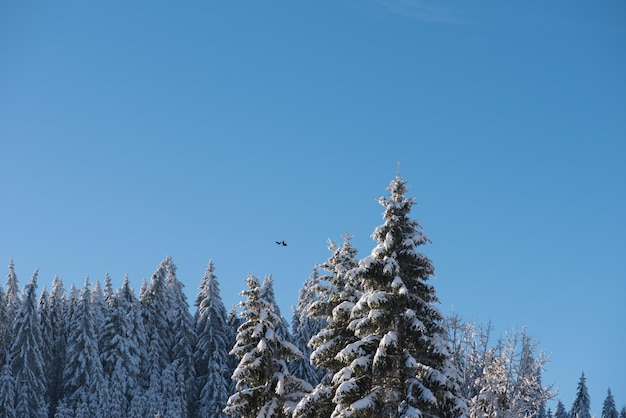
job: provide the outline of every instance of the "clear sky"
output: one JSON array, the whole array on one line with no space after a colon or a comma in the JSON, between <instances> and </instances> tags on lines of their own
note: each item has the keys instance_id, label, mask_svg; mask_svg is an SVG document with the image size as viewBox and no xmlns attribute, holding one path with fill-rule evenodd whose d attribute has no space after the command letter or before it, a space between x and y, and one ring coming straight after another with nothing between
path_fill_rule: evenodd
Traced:
<instances>
[{"instance_id":1,"label":"clear sky","mask_svg":"<svg viewBox=\"0 0 626 418\"><path fill-rule=\"evenodd\" d=\"M227 308L238 301L247 274L273 275L283 315L289 317L299 289L315 264L327 259L326 239L340 240L346 230L363 257L375 246L369 235L383 221L378 203L401 160L401 171L418 203L412 212L433 243L420 249L436 264L435 284L444 313L456 312L476 322L492 321L498 333L525 325L552 359L543 381L560 387L560 397L569 409L582 370L586 375L594 412L599 413L609 385L619 406L626 404L626 238L626 1L523 1L322 0L212 1L0 1L0 263L14 259L21 286L40 268L40 290L58 274L67 286L111 275L117 288L127 272L136 290L167 254L172 256L192 303L208 261L213 258ZM275 240L285 240L289 247L277 247Z\"/></svg>"}]
</instances>

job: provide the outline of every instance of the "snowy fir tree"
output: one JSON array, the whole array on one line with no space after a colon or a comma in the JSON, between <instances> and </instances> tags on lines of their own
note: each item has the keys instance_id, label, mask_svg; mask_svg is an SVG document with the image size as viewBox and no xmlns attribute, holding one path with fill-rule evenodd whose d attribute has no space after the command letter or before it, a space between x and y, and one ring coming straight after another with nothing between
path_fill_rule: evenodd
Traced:
<instances>
[{"instance_id":1,"label":"snowy fir tree","mask_svg":"<svg viewBox=\"0 0 626 418\"><path fill-rule=\"evenodd\" d=\"M613 395L609 387L607 395L603 403L602 413L601 418L619 418L619 416L615 403Z\"/></svg>"},{"instance_id":2,"label":"snowy fir tree","mask_svg":"<svg viewBox=\"0 0 626 418\"><path fill-rule=\"evenodd\" d=\"M355 342L357 338L348 327L351 311L361 295L360 286L345 274L357 265L356 257L357 251L351 244L349 235L345 235L343 245L338 247L331 240L328 247L332 256L324 263L320 264L318 268L327 272L318 279L314 290L318 298L312 302L308 311L308 316L324 321L327 325L310 339L311 349L310 361L319 371L326 371L326 375L310 394L306 395L296 408L295 417L307 417L330 416L334 408L333 397L340 383L332 376L340 372L344 364L339 360L338 355L341 350L348 345Z\"/></svg>"},{"instance_id":3,"label":"snowy fir tree","mask_svg":"<svg viewBox=\"0 0 626 418\"><path fill-rule=\"evenodd\" d=\"M11 318L15 317L16 314L20 307L20 290L18 284L18 279L14 267L14 263L12 259L10 259L8 269L9 267L9 272L6 278L6 289L5 293L7 312L8 317Z\"/></svg>"},{"instance_id":4,"label":"snowy fir tree","mask_svg":"<svg viewBox=\"0 0 626 418\"><path fill-rule=\"evenodd\" d=\"M303 354L302 358L294 361L289 365L291 373L295 376L304 380L313 385L317 385L320 381L326 372L324 369L318 369L309 361L313 349L308 345L311 338L324 328L327 324L324 318L316 317L309 315L310 306L319 299L319 274L315 268L310 276L304 283L302 289L299 291L297 307L293 310L292 321L293 342Z\"/></svg>"},{"instance_id":5,"label":"snowy fir tree","mask_svg":"<svg viewBox=\"0 0 626 418\"><path fill-rule=\"evenodd\" d=\"M0 284L0 368L4 360L3 356L10 346L10 341L12 340L11 333L11 322L13 319L13 317L9 317L7 310L6 302L5 304L6 297L4 289Z\"/></svg>"},{"instance_id":6,"label":"snowy fir tree","mask_svg":"<svg viewBox=\"0 0 626 418\"><path fill-rule=\"evenodd\" d=\"M166 258L158 266L151 278L150 283L145 286L140 295L140 299L146 332L151 337L151 344L156 344L155 354L160 370L164 370L171 363L170 350L174 342L173 314L170 310L170 293L166 286L167 267L168 262ZM149 377L148 373L145 377Z\"/></svg>"},{"instance_id":7,"label":"snowy fir tree","mask_svg":"<svg viewBox=\"0 0 626 418\"><path fill-rule=\"evenodd\" d=\"M565 407L561 400L558 400L554 415L554 418L569 418L569 415L565 408Z\"/></svg>"},{"instance_id":8,"label":"snowy fir tree","mask_svg":"<svg viewBox=\"0 0 626 418\"><path fill-rule=\"evenodd\" d=\"M118 417L135 416L127 412L134 397L140 396L141 388L140 382L141 364L148 355L144 352L147 342L147 338L141 315L139 302L130 287L128 276L124 276L123 286L108 297L110 306L107 312L103 329L99 337L100 357L104 375L108 382L110 402L112 406L110 410Z\"/></svg>"},{"instance_id":9,"label":"snowy fir tree","mask_svg":"<svg viewBox=\"0 0 626 418\"><path fill-rule=\"evenodd\" d=\"M40 316L43 339L42 353L44 361L47 385L47 394L49 405L49 415L53 418L58 402L62 395L63 379L63 366L65 358L65 353L67 336L66 309L65 291L61 279L55 276L52 283L51 293L42 292L40 304Z\"/></svg>"},{"instance_id":10,"label":"snowy fir tree","mask_svg":"<svg viewBox=\"0 0 626 418\"><path fill-rule=\"evenodd\" d=\"M286 341L292 342L292 337L289 324L281 314L280 309L276 300L274 289L274 283L272 275L266 275L263 281L260 289L261 297L272 305L274 311L281 320L274 324L275 330L279 337Z\"/></svg>"},{"instance_id":11,"label":"snowy fir tree","mask_svg":"<svg viewBox=\"0 0 626 418\"><path fill-rule=\"evenodd\" d=\"M379 201L384 208L384 223L374 230L373 237L378 243L370 255L359 261L359 265L346 274L362 284L363 294L352 309L349 326L359 340L347 346L338 354L346 366L332 378L339 384L334 398L336 405L334 416L408 417L457 417L466 414L466 402L460 397L456 371L449 350L443 315L435 306L438 301L433 286L427 283L435 271L431 261L415 249L429 242L418 222L408 217L414 201L405 197L407 183L398 175L389 185L390 198L383 197Z\"/></svg>"},{"instance_id":12,"label":"snowy fir tree","mask_svg":"<svg viewBox=\"0 0 626 418\"><path fill-rule=\"evenodd\" d=\"M197 337L197 346L194 357L197 385L199 396L197 408L199 417L227 417L223 410L231 393L231 377L234 370L231 366L229 351L233 347L235 339L235 333L228 322L228 317L221 296L213 262L210 261L201 282L195 304L197 308L195 316L195 330Z\"/></svg>"},{"instance_id":13,"label":"snowy fir tree","mask_svg":"<svg viewBox=\"0 0 626 418\"><path fill-rule=\"evenodd\" d=\"M39 417L46 417L48 413L48 405L45 398L46 386L42 353L42 338L36 300L37 270L27 285L24 292L24 297L19 307L14 323L14 338L10 352L12 371L14 377L16 398L15 405L16 418Z\"/></svg>"},{"instance_id":14,"label":"snowy fir tree","mask_svg":"<svg viewBox=\"0 0 626 418\"><path fill-rule=\"evenodd\" d=\"M308 383L291 375L288 370L287 363L300 357L302 353L291 343L280 337L275 330L275 325L284 321L275 310L274 304L263 297L258 278L251 275L246 280L249 288L241 293L246 299L242 304L244 321L238 330L235 344L231 353L241 360L233 374L236 384L236 391L228 400L225 412L233 416L265 418L276 417L290 417L296 404L311 387Z\"/></svg>"},{"instance_id":15,"label":"snowy fir tree","mask_svg":"<svg viewBox=\"0 0 626 418\"><path fill-rule=\"evenodd\" d=\"M590 399L586 385L586 379L583 371L581 375L577 388L576 394L571 410L569 414L570 418L591 418L590 408L591 409L590 403Z\"/></svg>"},{"instance_id":16,"label":"snowy fir tree","mask_svg":"<svg viewBox=\"0 0 626 418\"><path fill-rule=\"evenodd\" d=\"M15 381L13 375L10 358L5 363L0 372L0 417L12 418L16 417L15 406L15 400L16 396L15 389Z\"/></svg>"},{"instance_id":17,"label":"snowy fir tree","mask_svg":"<svg viewBox=\"0 0 626 418\"><path fill-rule=\"evenodd\" d=\"M68 341L66 349L66 358L63 371L63 394L64 406L77 415L87 414L92 417L97 417L104 413L108 399L105 379L100 358L94 318L92 309L91 296L88 279L86 279L77 304L70 319L68 330Z\"/></svg>"},{"instance_id":18,"label":"snowy fir tree","mask_svg":"<svg viewBox=\"0 0 626 418\"><path fill-rule=\"evenodd\" d=\"M619 418L626 418L626 406L622 407L622 408L620 412Z\"/></svg>"}]
</instances>

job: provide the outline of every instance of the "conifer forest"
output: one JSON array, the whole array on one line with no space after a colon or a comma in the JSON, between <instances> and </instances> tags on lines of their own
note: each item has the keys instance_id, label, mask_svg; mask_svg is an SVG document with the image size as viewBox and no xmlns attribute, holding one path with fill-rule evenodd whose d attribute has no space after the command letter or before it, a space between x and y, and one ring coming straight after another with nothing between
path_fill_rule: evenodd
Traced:
<instances>
[{"instance_id":1,"label":"conifer forest","mask_svg":"<svg viewBox=\"0 0 626 418\"><path fill-rule=\"evenodd\" d=\"M272 277L247 276L239 305L228 311L223 303L213 261L209 261L192 308L183 291L172 258L165 258L136 294L126 277L121 287L114 289L110 278L68 287L56 276L49 290L39 291L37 271L21 288L13 261L9 262L6 282L0 289L0 417L101 418L144 417L193 418L259 417L328 418L351 417L376 418L592 418L585 374L581 373L574 402L565 404L559 398L554 383L541 381L548 360L527 328L515 329L503 335L493 335L491 326L469 322L456 315L445 317L439 309L436 290L430 282L435 266L420 248L430 240L410 212L415 200L407 195L407 183L399 174L390 182L387 195L378 199L384 210L382 223L372 233L376 245L360 259L347 233L341 243L329 242L327 260L312 264L312 272L304 282L289 321L279 312ZM609 388L602 404L602 418L626 418L626 408L618 406ZM573 386L577 382L557 382Z\"/></svg>"}]
</instances>

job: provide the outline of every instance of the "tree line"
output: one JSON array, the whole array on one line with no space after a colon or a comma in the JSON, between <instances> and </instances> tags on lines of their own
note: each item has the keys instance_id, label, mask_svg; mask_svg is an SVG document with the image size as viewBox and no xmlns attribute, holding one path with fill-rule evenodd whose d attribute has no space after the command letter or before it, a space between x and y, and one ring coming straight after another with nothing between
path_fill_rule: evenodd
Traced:
<instances>
[{"instance_id":1,"label":"tree line","mask_svg":"<svg viewBox=\"0 0 626 418\"><path fill-rule=\"evenodd\" d=\"M547 361L526 329L515 330L493 341L492 327L475 325L455 315L446 318L437 307L436 291L429 281L435 271L431 260L417 249L429 241L420 224L409 216L415 200L406 197L407 183L399 174L388 186L389 196L378 199L384 208L383 223L372 233L376 243L370 254L360 259L347 234L341 243L329 242L329 259L315 266L299 293L290 324L282 316L275 298L272 277L247 276L241 304L226 312L212 260L200 282L193 316L171 257L166 257L136 296L126 276L121 287L114 290L108 275L102 284L86 279L82 287L66 290L60 278L54 277L50 291L44 290L37 296L37 271L20 293L14 265L11 260L5 287L0 286L0 417L95 417L99 418L144 417L281 417L498 418L503 417L590 418L590 403L583 374L572 409L568 413L560 400L553 414L546 404L556 396L551 386L542 384L541 375ZM601 416L608 418L626 418L626 407L618 414L610 389Z\"/></svg>"}]
</instances>

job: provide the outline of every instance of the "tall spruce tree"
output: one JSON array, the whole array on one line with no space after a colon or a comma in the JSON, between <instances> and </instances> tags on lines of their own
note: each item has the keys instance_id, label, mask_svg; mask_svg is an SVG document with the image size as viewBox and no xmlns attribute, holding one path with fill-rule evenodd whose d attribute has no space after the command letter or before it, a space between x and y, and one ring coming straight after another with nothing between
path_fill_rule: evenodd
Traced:
<instances>
[{"instance_id":1,"label":"tall spruce tree","mask_svg":"<svg viewBox=\"0 0 626 418\"><path fill-rule=\"evenodd\" d=\"M569 418L569 415L565 408L565 407L561 400L558 400L554 415L554 418Z\"/></svg>"},{"instance_id":2,"label":"tall spruce tree","mask_svg":"<svg viewBox=\"0 0 626 418\"><path fill-rule=\"evenodd\" d=\"M15 400L16 396L15 389L15 381L13 375L11 363L9 357L6 361L0 372L0 417L12 418L16 418L15 405Z\"/></svg>"},{"instance_id":3,"label":"tall spruce tree","mask_svg":"<svg viewBox=\"0 0 626 418\"><path fill-rule=\"evenodd\" d=\"M571 410L569 414L571 418L591 418L590 407L590 399L587 388L586 383L586 379L583 371L579 380L577 388L576 396L573 403Z\"/></svg>"},{"instance_id":4,"label":"tall spruce tree","mask_svg":"<svg viewBox=\"0 0 626 418\"><path fill-rule=\"evenodd\" d=\"M293 338L291 334L289 324L281 314L280 309L276 300L274 289L274 281L272 275L266 275L263 281L260 289L261 297L269 302L272 306L274 311L281 320L274 324L275 330L279 337L286 341L292 342Z\"/></svg>"},{"instance_id":5,"label":"tall spruce tree","mask_svg":"<svg viewBox=\"0 0 626 418\"><path fill-rule=\"evenodd\" d=\"M619 418L619 416L615 403L613 395L609 387L607 395L603 403L602 414L601 418Z\"/></svg>"},{"instance_id":6,"label":"tall spruce tree","mask_svg":"<svg viewBox=\"0 0 626 418\"><path fill-rule=\"evenodd\" d=\"M190 313L186 295L183 290L184 284L177 277L176 272L177 268L169 255L164 261L166 273L165 285L169 293L169 308L171 325L174 331L170 357L173 376L176 389L174 392L179 399L170 400L170 411L178 410L179 406L175 407L171 405L180 405L180 413L185 416L194 411L197 397L196 388L196 380L193 354L196 348L197 338L194 327L194 320ZM170 415L174 412L166 412L164 416Z\"/></svg>"},{"instance_id":7,"label":"tall spruce tree","mask_svg":"<svg viewBox=\"0 0 626 418\"><path fill-rule=\"evenodd\" d=\"M384 223L374 230L373 237L378 243L369 256L359 261L359 266L347 273L354 280L362 283L364 293L352 310L349 327L359 340L343 348L339 355L346 365L336 380L340 383L335 394L335 416L392 417L416 418L425 416L447 418L463 416L467 410L465 402L459 395L458 379L449 349L443 316L434 304L438 302L434 287L427 282L435 271L430 259L415 250L429 241L418 222L408 217L415 201L405 197L407 183L398 175L389 185L390 198L383 197L379 201L384 208Z\"/></svg>"},{"instance_id":8,"label":"tall spruce tree","mask_svg":"<svg viewBox=\"0 0 626 418\"><path fill-rule=\"evenodd\" d=\"M357 266L356 256L357 252L351 243L349 235L345 235L343 244L338 248L333 241L329 241L330 258L324 263L320 264L318 268L327 272L319 278L315 291L318 295L318 299L311 303L307 315L325 321L327 325L311 338L310 343L313 350L310 356L311 363L320 371L325 370L326 374L312 392L306 395L298 405L294 413L295 417L326 417L331 415L334 408L333 398L341 381L341 371L344 364L339 360L338 355L343 348L355 342L357 338L348 327L351 311L361 295L360 285L347 276L347 272Z\"/></svg>"},{"instance_id":9,"label":"tall spruce tree","mask_svg":"<svg viewBox=\"0 0 626 418\"><path fill-rule=\"evenodd\" d=\"M64 405L78 416L85 414L92 417L96 417L104 414L108 400L107 384L105 379L99 354L96 326L92 309L91 296L88 277L80 293L80 297L70 320L66 353L66 359L63 372L63 393Z\"/></svg>"},{"instance_id":10,"label":"tall spruce tree","mask_svg":"<svg viewBox=\"0 0 626 418\"><path fill-rule=\"evenodd\" d=\"M273 417L286 418L291 416L295 405L311 387L308 383L291 375L288 370L287 362L299 358L302 354L293 344L281 338L275 330L275 325L281 323L282 319L271 302L263 297L258 278L251 275L246 279L249 288L241 293L247 299L242 303L244 323L239 327L236 342L231 353L241 360L233 375L236 383L236 391L228 400L225 412L233 416L267 418Z\"/></svg>"},{"instance_id":11,"label":"tall spruce tree","mask_svg":"<svg viewBox=\"0 0 626 418\"><path fill-rule=\"evenodd\" d=\"M40 314L42 334L44 336L42 353L44 362L47 384L47 391L49 406L49 412L50 418L54 416L58 402L62 395L62 391L63 383L62 378L63 366L65 358L65 350L67 335L65 290L61 279L55 276L52 283L51 293L42 292L40 306Z\"/></svg>"},{"instance_id":12,"label":"tall spruce tree","mask_svg":"<svg viewBox=\"0 0 626 418\"><path fill-rule=\"evenodd\" d=\"M36 271L25 288L24 297L20 305L14 324L14 338L11 349L11 356L12 372L14 377L16 397L15 410L17 418L38 417L44 417L48 415L48 405L46 401L46 382L42 349L43 344L37 306L36 296L37 278L38 272Z\"/></svg>"},{"instance_id":13,"label":"tall spruce tree","mask_svg":"<svg viewBox=\"0 0 626 418\"><path fill-rule=\"evenodd\" d=\"M20 291L18 283L18 279L15 272L14 263L12 259L10 259L8 269L9 267L9 272L6 278L6 291L5 293L7 312L9 318L14 318L18 311L20 307Z\"/></svg>"},{"instance_id":14,"label":"tall spruce tree","mask_svg":"<svg viewBox=\"0 0 626 418\"><path fill-rule=\"evenodd\" d=\"M122 286L108 297L109 301L109 307L102 332L99 337L100 355L103 371L109 385L111 403L115 405L121 417L131 416L127 411L134 397L141 395L141 364L147 357L147 353L143 351L147 345L147 338L141 314L139 302L129 284L128 276L125 276Z\"/></svg>"},{"instance_id":15,"label":"tall spruce tree","mask_svg":"<svg viewBox=\"0 0 626 418\"><path fill-rule=\"evenodd\" d=\"M298 303L292 314L292 323L293 343L303 352L303 357L290 363L290 370L293 375L306 381L315 386L319 383L326 372L327 371L318 369L309 361L313 349L308 345L311 338L327 325L324 318L309 316L309 310L312 304L316 302L319 298L319 275L317 269L314 269L308 279L304 282L303 286L299 292Z\"/></svg>"},{"instance_id":16,"label":"tall spruce tree","mask_svg":"<svg viewBox=\"0 0 626 418\"><path fill-rule=\"evenodd\" d=\"M210 261L201 282L195 304L197 308L195 316L195 329L198 340L194 358L197 382L198 404L198 417L227 417L223 410L231 393L232 362L228 353L234 345L235 337L234 331L229 324L225 307L222 300L213 262Z\"/></svg>"}]
</instances>

